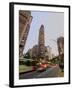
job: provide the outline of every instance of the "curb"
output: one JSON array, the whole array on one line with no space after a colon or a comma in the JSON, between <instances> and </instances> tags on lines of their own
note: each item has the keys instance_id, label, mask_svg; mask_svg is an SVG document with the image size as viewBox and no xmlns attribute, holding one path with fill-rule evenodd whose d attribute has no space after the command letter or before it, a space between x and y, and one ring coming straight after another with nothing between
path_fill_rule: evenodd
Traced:
<instances>
[{"instance_id":1,"label":"curb","mask_svg":"<svg viewBox=\"0 0 72 90\"><path fill-rule=\"evenodd\" d=\"M35 71L37 70L30 70L32 71L22 72L18 74L23 74Z\"/></svg>"}]
</instances>

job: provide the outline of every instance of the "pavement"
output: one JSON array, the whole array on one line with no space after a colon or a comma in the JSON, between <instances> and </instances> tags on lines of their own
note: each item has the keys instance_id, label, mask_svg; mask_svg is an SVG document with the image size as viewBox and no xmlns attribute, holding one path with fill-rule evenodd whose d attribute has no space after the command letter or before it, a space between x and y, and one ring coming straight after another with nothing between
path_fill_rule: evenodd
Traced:
<instances>
[{"instance_id":1,"label":"pavement","mask_svg":"<svg viewBox=\"0 0 72 90\"><path fill-rule=\"evenodd\" d=\"M20 74L19 78L22 79L26 79L39 78L46 78L50 77L48 78L53 77L58 77L57 74L58 76L59 67L58 66L54 66L50 68L45 69L47 70L42 72L35 71L27 73L21 74Z\"/></svg>"}]
</instances>

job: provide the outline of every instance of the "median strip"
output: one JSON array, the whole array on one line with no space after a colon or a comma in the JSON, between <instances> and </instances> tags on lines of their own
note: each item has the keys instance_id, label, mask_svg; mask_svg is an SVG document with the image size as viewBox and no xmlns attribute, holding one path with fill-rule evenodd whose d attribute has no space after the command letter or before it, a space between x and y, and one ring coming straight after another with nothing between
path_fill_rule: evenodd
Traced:
<instances>
[{"instance_id":1,"label":"median strip","mask_svg":"<svg viewBox=\"0 0 72 90\"><path fill-rule=\"evenodd\" d=\"M34 71L33 67L32 66L20 65L19 68L19 74L21 74L30 72Z\"/></svg>"}]
</instances>

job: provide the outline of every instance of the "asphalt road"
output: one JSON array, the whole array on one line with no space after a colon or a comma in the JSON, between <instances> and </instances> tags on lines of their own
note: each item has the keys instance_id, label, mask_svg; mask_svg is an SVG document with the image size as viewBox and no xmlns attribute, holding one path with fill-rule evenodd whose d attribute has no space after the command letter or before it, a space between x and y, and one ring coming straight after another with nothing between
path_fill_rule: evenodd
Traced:
<instances>
[{"instance_id":1,"label":"asphalt road","mask_svg":"<svg viewBox=\"0 0 72 90\"><path fill-rule=\"evenodd\" d=\"M35 71L23 74L22 74L18 77L21 79L25 79L38 78L46 78L50 77L48 78L53 77L57 77L57 74L59 70L59 67L58 66L54 66L54 67L49 68L45 71L41 72Z\"/></svg>"}]
</instances>

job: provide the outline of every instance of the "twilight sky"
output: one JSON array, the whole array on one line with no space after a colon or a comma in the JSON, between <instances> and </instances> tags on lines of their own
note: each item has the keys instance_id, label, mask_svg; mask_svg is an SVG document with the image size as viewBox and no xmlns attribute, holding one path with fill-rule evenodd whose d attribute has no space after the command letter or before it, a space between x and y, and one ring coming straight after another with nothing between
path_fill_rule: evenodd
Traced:
<instances>
[{"instance_id":1,"label":"twilight sky","mask_svg":"<svg viewBox=\"0 0 72 90\"><path fill-rule=\"evenodd\" d=\"M45 12L39 11L31 11L31 15L33 16L32 22L30 28L30 29L27 40L25 46L24 52L25 54L28 50L29 49L33 47L34 45L38 44L39 30L42 23L44 26L45 41L45 46L49 46L48 45L52 48L52 53L55 55L59 54L58 53L57 47L57 43L56 42L58 37L63 36L64 36L64 13L62 12L47 12L43 11Z\"/></svg>"}]
</instances>

